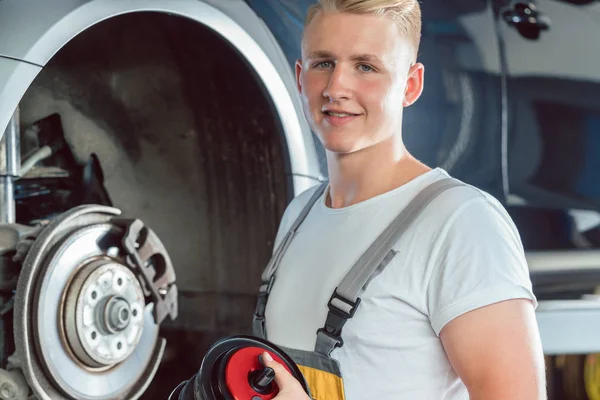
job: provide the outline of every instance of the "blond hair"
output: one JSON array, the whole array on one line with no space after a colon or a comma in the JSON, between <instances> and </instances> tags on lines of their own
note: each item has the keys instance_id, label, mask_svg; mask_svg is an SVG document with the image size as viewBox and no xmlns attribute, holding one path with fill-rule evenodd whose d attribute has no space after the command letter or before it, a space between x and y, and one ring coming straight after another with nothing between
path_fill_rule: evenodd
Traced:
<instances>
[{"instance_id":1,"label":"blond hair","mask_svg":"<svg viewBox=\"0 0 600 400\"><path fill-rule=\"evenodd\" d=\"M421 35L421 11L418 0L318 0L317 4L312 5L308 10L305 22L305 29L312 21L319 11L332 12L345 12L357 14L384 15L390 18L396 23L404 37L408 38L414 47L415 58L419 47Z\"/></svg>"}]
</instances>

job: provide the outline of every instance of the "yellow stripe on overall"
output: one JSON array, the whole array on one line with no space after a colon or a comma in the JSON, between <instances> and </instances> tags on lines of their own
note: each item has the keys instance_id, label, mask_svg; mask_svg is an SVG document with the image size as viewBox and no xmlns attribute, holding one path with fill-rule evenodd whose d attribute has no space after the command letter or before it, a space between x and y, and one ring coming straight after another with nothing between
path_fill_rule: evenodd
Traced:
<instances>
[{"instance_id":1,"label":"yellow stripe on overall","mask_svg":"<svg viewBox=\"0 0 600 400\"><path fill-rule=\"evenodd\" d=\"M318 353L286 348L282 346L282 350L291 357L298 366L304 377L309 387L311 397L316 400L343 400L345 399L343 382L339 365L336 360Z\"/></svg>"}]
</instances>

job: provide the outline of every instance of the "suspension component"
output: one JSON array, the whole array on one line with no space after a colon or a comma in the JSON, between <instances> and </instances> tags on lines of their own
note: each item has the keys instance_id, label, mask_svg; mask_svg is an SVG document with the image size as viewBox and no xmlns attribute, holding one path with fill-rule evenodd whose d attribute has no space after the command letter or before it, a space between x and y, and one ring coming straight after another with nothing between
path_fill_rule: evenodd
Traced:
<instances>
[{"instance_id":1,"label":"suspension component","mask_svg":"<svg viewBox=\"0 0 600 400\"><path fill-rule=\"evenodd\" d=\"M8 371L0 368L0 399L5 400L27 400L29 389L26 380L18 370L12 371Z\"/></svg>"},{"instance_id":2,"label":"suspension component","mask_svg":"<svg viewBox=\"0 0 600 400\"><path fill-rule=\"evenodd\" d=\"M14 195L14 180L20 176L20 125L19 110L17 108L3 136L0 140L0 203L3 207L0 207L0 223L14 223L16 220L16 209Z\"/></svg>"}]
</instances>

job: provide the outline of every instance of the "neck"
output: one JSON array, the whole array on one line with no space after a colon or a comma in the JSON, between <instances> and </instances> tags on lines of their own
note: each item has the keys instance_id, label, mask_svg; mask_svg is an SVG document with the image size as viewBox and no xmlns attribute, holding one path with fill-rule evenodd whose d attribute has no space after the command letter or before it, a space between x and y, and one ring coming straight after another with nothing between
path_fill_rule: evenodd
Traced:
<instances>
[{"instance_id":1,"label":"neck","mask_svg":"<svg viewBox=\"0 0 600 400\"><path fill-rule=\"evenodd\" d=\"M352 205L395 189L403 185L431 169L410 155L399 138L393 136L392 138L356 152L345 154L327 152L327 158L330 186L327 206L334 208L340 208Z\"/></svg>"}]
</instances>

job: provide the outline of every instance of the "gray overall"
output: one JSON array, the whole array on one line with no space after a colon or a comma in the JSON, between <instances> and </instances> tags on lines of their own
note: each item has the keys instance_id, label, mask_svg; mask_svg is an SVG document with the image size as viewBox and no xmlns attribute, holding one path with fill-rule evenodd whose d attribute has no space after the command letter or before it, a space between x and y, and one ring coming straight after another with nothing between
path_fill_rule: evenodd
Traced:
<instances>
[{"instance_id":1,"label":"gray overall","mask_svg":"<svg viewBox=\"0 0 600 400\"><path fill-rule=\"evenodd\" d=\"M382 270L397 253L392 248L402 235L425 208L441 193L451 188L465 185L448 177L431 184L424 189L408 204L356 262L334 291L328 303L328 314L323 327L316 332L315 351L306 351L281 347L297 363L309 386L314 399L323 400L341 400L345 398L341 371L339 363L329 356L335 348L343 346L341 334L343 326L349 318L352 318L360 304L360 296L376 270ZM254 335L266 339L265 318L265 311L268 297L276 276L277 269L286 250L304 219L325 190L327 183L323 183L314 193L277 248L262 275L262 284L259 290L258 300L253 322Z\"/></svg>"}]
</instances>

